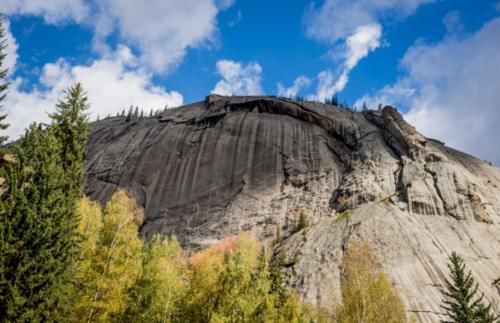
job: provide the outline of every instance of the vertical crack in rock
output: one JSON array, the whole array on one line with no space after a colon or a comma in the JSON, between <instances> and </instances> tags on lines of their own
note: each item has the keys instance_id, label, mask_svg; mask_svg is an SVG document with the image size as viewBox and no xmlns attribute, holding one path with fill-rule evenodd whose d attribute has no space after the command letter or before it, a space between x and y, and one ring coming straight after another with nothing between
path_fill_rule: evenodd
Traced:
<instances>
[{"instance_id":1,"label":"vertical crack in rock","mask_svg":"<svg viewBox=\"0 0 500 323\"><path fill-rule=\"evenodd\" d=\"M459 220L459 219L456 214L453 214L453 213L449 211L449 206L442 193L439 185L438 184L438 177L437 173L432 171L432 170L427 167L427 164L424 165L424 170L429 174L430 174L433 181L434 187L436 191L437 195L441 201L442 202L444 211L450 216Z\"/></svg>"}]
</instances>

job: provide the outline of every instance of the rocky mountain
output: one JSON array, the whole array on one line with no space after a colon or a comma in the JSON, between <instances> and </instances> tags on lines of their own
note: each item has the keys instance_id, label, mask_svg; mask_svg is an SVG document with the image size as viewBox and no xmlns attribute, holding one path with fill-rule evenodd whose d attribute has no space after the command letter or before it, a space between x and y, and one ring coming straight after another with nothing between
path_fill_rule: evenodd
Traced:
<instances>
[{"instance_id":1,"label":"rocky mountain","mask_svg":"<svg viewBox=\"0 0 500 323\"><path fill-rule=\"evenodd\" d=\"M456 251L465 259L486 298L493 303L496 313L500 312L500 291L492 282L500 277L500 170L492 165L446 146L441 142L425 137L404 121L396 109L386 105L382 110L357 112L315 102L300 102L274 97L226 97L211 95L201 102L166 111L155 118L112 118L94 123L89 144L87 192L92 198L105 202L118 187L126 188L145 210L145 221L140 232L147 238L158 232L164 235L175 234L185 246L192 248L205 247L242 230L254 232L261 240L272 241L279 234L282 239L281 247L294 264L286 270L288 282L304 300L328 307L340 298L340 276L344 251L351 240L366 240L371 243L385 270L404 299L408 309L423 322L436 322L440 319L441 287L447 274L446 262L450 251ZM294 233L300 212L305 214L310 224L306 231Z\"/></svg>"}]
</instances>

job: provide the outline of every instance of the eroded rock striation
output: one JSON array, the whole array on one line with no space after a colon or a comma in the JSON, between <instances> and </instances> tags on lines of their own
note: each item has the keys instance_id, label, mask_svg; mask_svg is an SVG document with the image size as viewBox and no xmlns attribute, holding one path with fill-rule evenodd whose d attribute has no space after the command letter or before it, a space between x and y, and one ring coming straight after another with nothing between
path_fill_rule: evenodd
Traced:
<instances>
[{"instance_id":1,"label":"eroded rock striation","mask_svg":"<svg viewBox=\"0 0 500 323\"><path fill-rule=\"evenodd\" d=\"M145 210L145 222L140 231L146 238L158 233L165 235L175 234L186 247L201 248L242 230L252 231L263 240L272 241L278 233L283 240L280 248L297 261L287 271L288 282L305 300L327 307L338 300L343 253L353 239L369 241L411 311L423 322L439 321L441 296L439 289L447 275L446 262L448 254L454 250L463 256L485 295L494 305L496 312L500 310L500 293L493 283L500 275L500 170L473 157L447 147L441 142L425 137L404 121L396 109L386 105L382 110L357 112L315 102L300 102L274 97L228 97L210 95L204 101L166 111L156 118L112 118L94 123L89 143L87 192L92 198L105 202L118 187L126 188ZM305 232L293 233L300 212L305 212L311 225Z\"/></svg>"}]
</instances>

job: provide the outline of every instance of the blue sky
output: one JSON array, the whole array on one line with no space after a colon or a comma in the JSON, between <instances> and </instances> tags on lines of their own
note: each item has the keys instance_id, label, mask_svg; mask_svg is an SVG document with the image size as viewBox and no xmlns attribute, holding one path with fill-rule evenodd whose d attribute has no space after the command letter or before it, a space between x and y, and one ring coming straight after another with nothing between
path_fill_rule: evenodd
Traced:
<instances>
[{"instance_id":1,"label":"blue sky","mask_svg":"<svg viewBox=\"0 0 500 323\"><path fill-rule=\"evenodd\" d=\"M131 105L155 109L198 101L213 92L229 95L264 94L290 96L299 95L320 101L336 93L341 100L359 107L363 101L373 108L380 103L396 105L408 120L426 135L441 139L448 144L500 164L500 150L495 142L500 135L497 124L500 120L500 35L500 2L485 0L327 0L313 2L306 0L271 1L217 0L150 0L146 6L143 1L97 0L0 0L0 7L4 10L8 31L8 65L12 84L9 97L5 105L12 126L9 131L11 138L16 138L31 121L43 121L65 88L77 81L82 82L92 103L93 116L117 112Z\"/></svg>"}]
</instances>

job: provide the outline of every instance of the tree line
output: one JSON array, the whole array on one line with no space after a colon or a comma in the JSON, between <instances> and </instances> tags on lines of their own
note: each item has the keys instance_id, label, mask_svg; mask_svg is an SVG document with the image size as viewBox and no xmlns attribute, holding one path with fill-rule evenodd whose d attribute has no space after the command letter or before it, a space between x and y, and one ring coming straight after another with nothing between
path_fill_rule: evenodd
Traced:
<instances>
[{"instance_id":1,"label":"tree line","mask_svg":"<svg viewBox=\"0 0 500 323\"><path fill-rule=\"evenodd\" d=\"M114 117L118 118L120 117L124 117L126 122L130 122L132 119L145 118L150 118L157 117L163 113L168 109L168 106L166 106L162 109L150 109L149 112L145 111L137 106L135 108L131 105L128 109L129 110L123 109L121 113L117 112ZM113 117L111 114L107 114L104 119L109 119ZM98 114L97 117L96 121L100 121L100 117Z\"/></svg>"}]
</instances>

